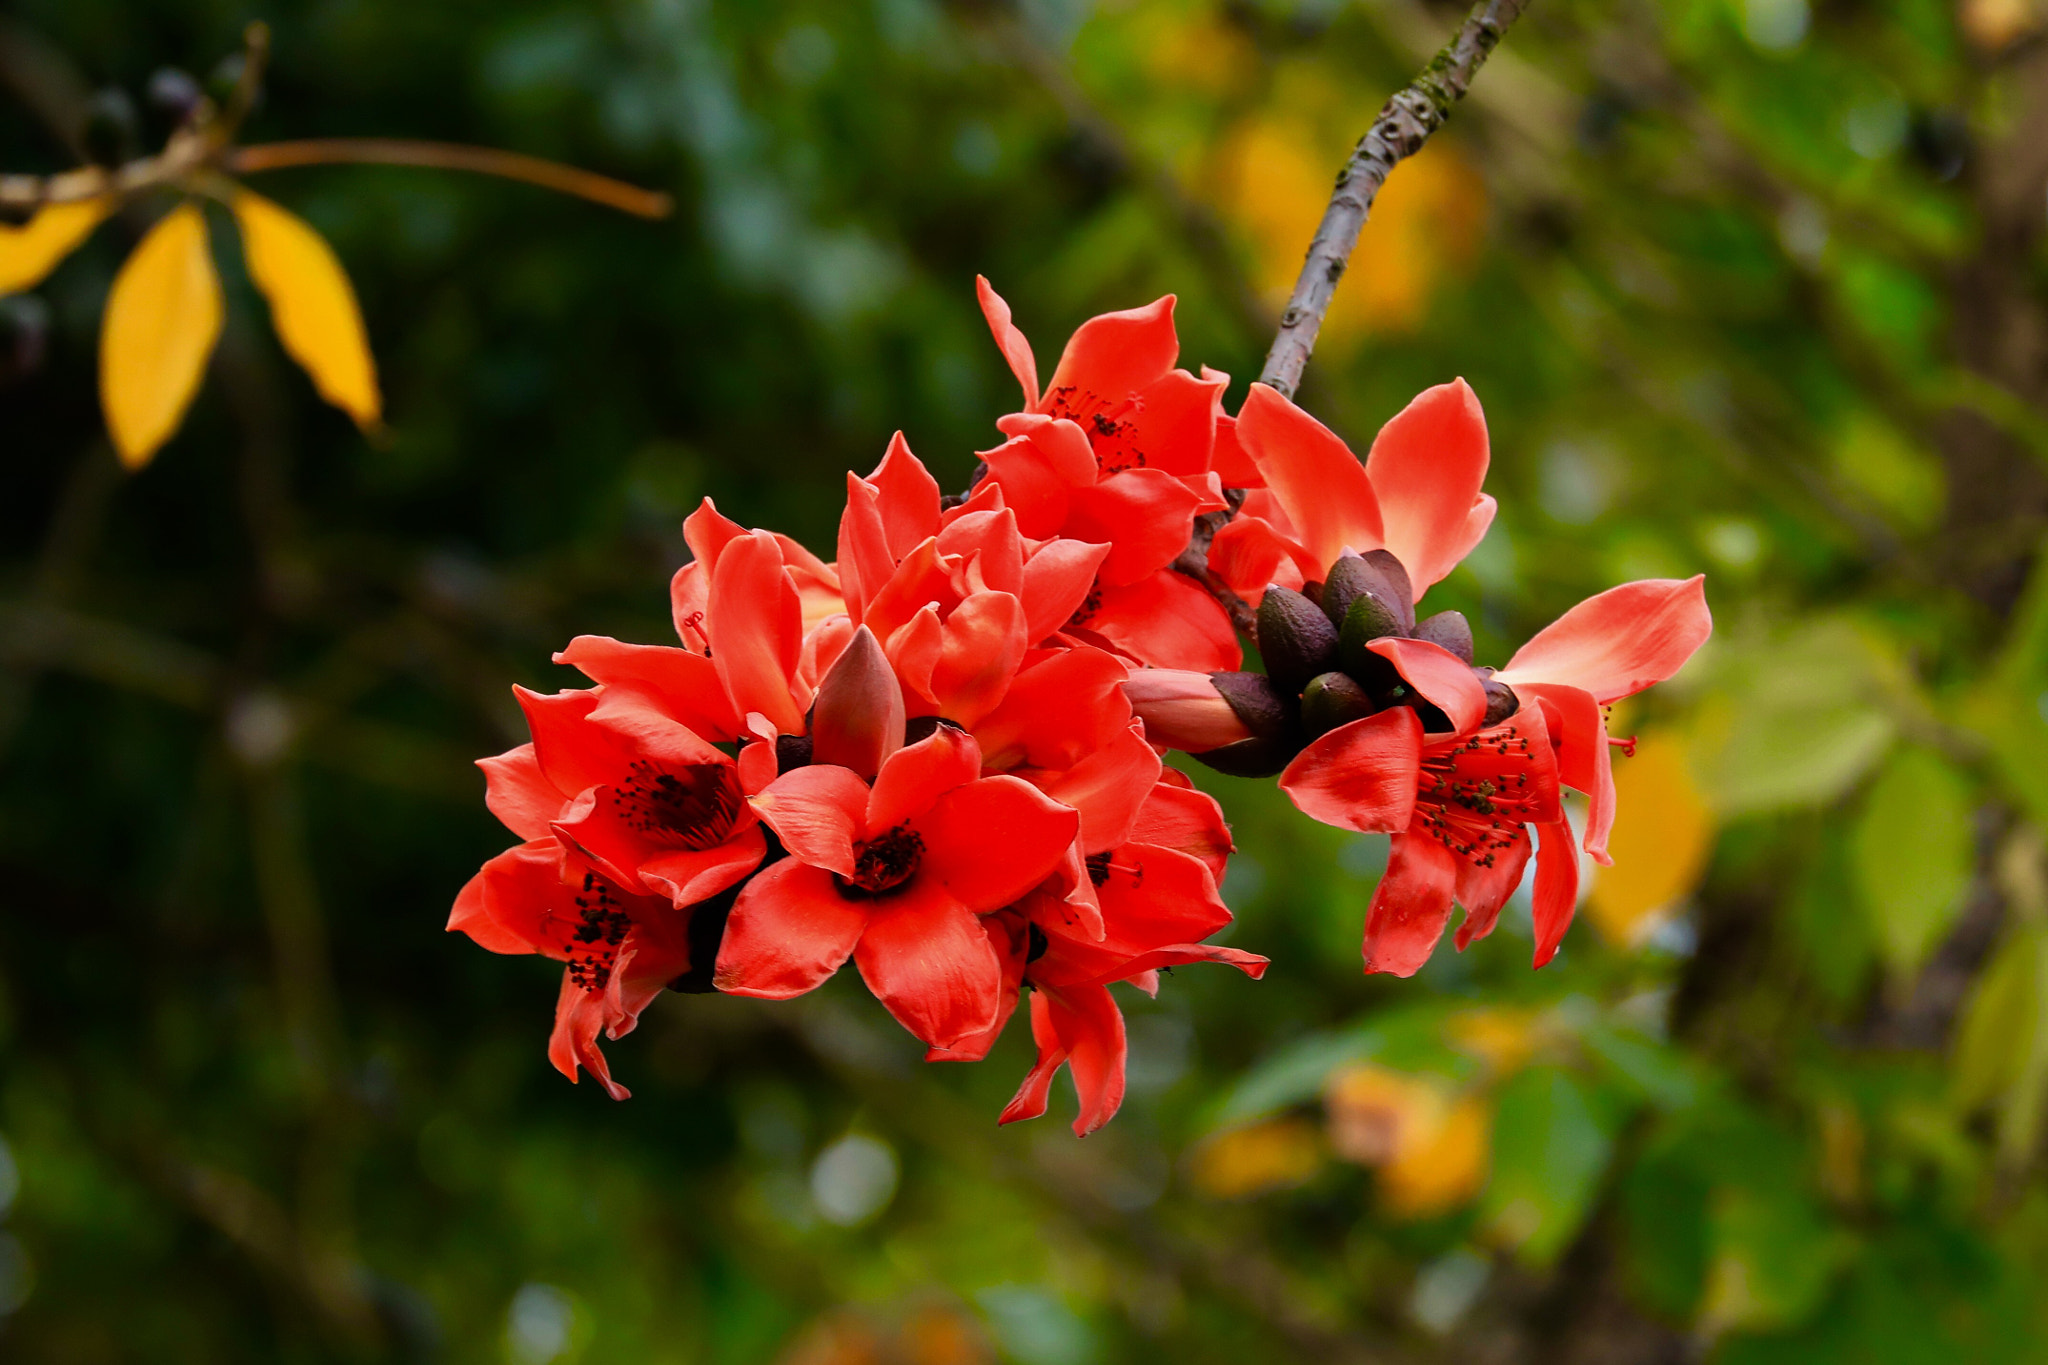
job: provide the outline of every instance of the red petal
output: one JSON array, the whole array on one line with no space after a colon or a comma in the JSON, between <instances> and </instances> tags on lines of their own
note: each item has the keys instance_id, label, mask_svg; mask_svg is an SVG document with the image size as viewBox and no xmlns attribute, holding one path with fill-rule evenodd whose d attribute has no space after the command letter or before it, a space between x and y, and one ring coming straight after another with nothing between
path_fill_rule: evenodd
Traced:
<instances>
[{"instance_id":1,"label":"red petal","mask_svg":"<svg viewBox=\"0 0 2048 1365\"><path fill-rule=\"evenodd\" d=\"M1079 1113L1072 1127L1076 1135L1084 1137L1102 1127L1118 1111L1125 1092L1126 1037L1122 1017L1106 986L1035 992L1032 1003L1033 1034L1039 1045L1039 1059L1018 1094L998 1121L1006 1123L1043 1114L1051 1076L1063 1061L1071 1067L1079 1102Z\"/></svg>"},{"instance_id":2,"label":"red petal","mask_svg":"<svg viewBox=\"0 0 2048 1365\"><path fill-rule=\"evenodd\" d=\"M1011 414L997 419L997 427L1007 436L1029 440L1035 445L1046 466L1071 490L1092 486L1100 475L1100 466L1088 437L1080 425L1071 419L1040 414Z\"/></svg>"},{"instance_id":3,"label":"red petal","mask_svg":"<svg viewBox=\"0 0 2048 1365\"><path fill-rule=\"evenodd\" d=\"M1036 410L1064 416L1095 411L1105 406L1120 403L1171 370L1179 351L1173 323L1174 296L1167 295L1144 307L1100 315L1081 325L1070 339Z\"/></svg>"},{"instance_id":4,"label":"red petal","mask_svg":"<svg viewBox=\"0 0 2048 1365\"><path fill-rule=\"evenodd\" d=\"M555 1025L550 1040L548 1057L559 1071L573 1082L578 1081L578 1065L588 1070L614 1100L622 1101L630 1097L630 1092L611 1078L606 1060L596 1045L596 1039L604 1024L607 1008L604 992L591 992L575 984L565 971L558 999Z\"/></svg>"},{"instance_id":5,"label":"red petal","mask_svg":"<svg viewBox=\"0 0 2048 1365\"><path fill-rule=\"evenodd\" d=\"M1024 565L1020 597L1025 611L1027 639L1037 643L1061 628L1081 608L1093 586L1098 568L1110 551L1111 546L1057 538L1044 544Z\"/></svg>"},{"instance_id":6,"label":"red petal","mask_svg":"<svg viewBox=\"0 0 2048 1365\"><path fill-rule=\"evenodd\" d=\"M1008 506L969 514L951 521L937 535L936 546L941 555L958 556L968 567L970 583L978 576L977 590L992 590L1015 594L1022 585L1023 548L1015 514Z\"/></svg>"},{"instance_id":7,"label":"red petal","mask_svg":"<svg viewBox=\"0 0 2048 1365\"><path fill-rule=\"evenodd\" d=\"M901 747L906 714L901 690L893 669L871 631L863 625L854 634L817 689L811 723L814 762L849 769L863 778L875 776L888 757Z\"/></svg>"},{"instance_id":8,"label":"red petal","mask_svg":"<svg viewBox=\"0 0 2048 1365\"><path fill-rule=\"evenodd\" d=\"M1493 931L1501 909L1519 886L1531 854L1531 842L1525 829L1517 829L1513 834L1514 843L1511 848L1493 853L1493 866L1485 867L1466 859L1459 859L1456 899L1465 909L1465 917L1455 936L1456 947L1462 952L1472 942L1485 937Z\"/></svg>"},{"instance_id":9,"label":"red petal","mask_svg":"<svg viewBox=\"0 0 2048 1365\"><path fill-rule=\"evenodd\" d=\"M936 606L928 603L887 639L885 650L893 670L904 688L906 711L920 715L936 714L937 708L932 679L944 648L944 628Z\"/></svg>"},{"instance_id":10,"label":"red petal","mask_svg":"<svg viewBox=\"0 0 2048 1365\"><path fill-rule=\"evenodd\" d=\"M1171 370L1145 388L1138 411L1129 419L1128 444L1146 467L1185 477L1202 474L1210 470L1220 396L1228 382L1227 377L1199 379L1183 370Z\"/></svg>"},{"instance_id":11,"label":"red petal","mask_svg":"<svg viewBox=\"0 0 2048 1365\"><path fill-rule=\"evenodd\" d=\"M998 776L968 782L945 793L911 823L925 844L919 876L935 878L958 901L974 912L988 913L1012 904L1051 873L1079 832L1080 815L1016 777Z\"/></svg>"},{"instance_id":12,"label":"red petal","mask_svg":"<svg viewBox=\"0 0 2048 1365\"><path fill-rule=\"evenodd\" d=\"M849 471L847 477L847 501L840 520L836 544L837 570L849 617L856 621L864 620L869 602L895 572L896 558L890 552L880 504L882 495L876 488Z\"/></svg>"},{"instance_id":13,"label":"red petal","mask_svg":"<svg viewBox=\"0 0 2048 1365\"><path fill-rule=\"evenodd\" d=\"M527 719L538 764L546 780L563 793L576 793L621 776L633 759L623 740L611 731L587 723L598 702L599 692L589 689L539 695L517 686L512 689Z\"/></svg>"},{"instance_id":14,"label":"red petal","mask_svg":"<svg viewBox=\"0 0 2048 1365\"><path fill-rule=\"evenodd\" d=\"M1039 401L1035 360L1027 340L1013 322L1010 308L984 277L977 275L976 280L978 300L998 347L1022 388L1024 408L1034 409Z\"/></svg>"},{"instance_id":15,"label":"red petal","mask_svg":"<svg viewBox=\"0 0 2048 1365\"><path fill-rule=\"evenodd\" d=\"M935 536L917 545L886 577L872 581L863 576L863 588L868 595L861 621L873 629L878 639L887 644L896 631L929 605L955 602L959 595L954 586L956 565L939 555Z\"/></svg>"},{"instance_id":16,"label":"red petal","mask_svg":"<svg viewBox=\"0 0 2048 1365\"><path fill-rule=\"evenodd\" d=\"M799 662L799 676L814 689L836 662L850 640L856 627L846 614L837 612L807 630Z\"/></svg>"},{"instance_id":17,"label":"red petal","mask_svg":"<svg viewBox=\"0 0 2048 1365\"><path fill-rule=\"evenodd\" d=\"M1176 477L1162 470L1137 468L1113 475L1088 488L1073 491L1063 535L1085 541L1110 543L1113 548L1097 574L1104 587L1124 586L1168 566L1188 544L1193 516L1201 499Z\"/></svg>"},{"instance_id":18,"label":"red petal","mask_svg":"<svg viewBox=\"0 0 2048 1365\"><path fill-rule=\"evenodd\" d=\"M785 772L749 802L757 815L775 831L794 859L850 877L855 873L855 842L868 836L863 819L870 795L867 785L854 771L827 764L812 764Z\"/></svg>"},{"instance_id":19,"label":"red petal","mask_svg":"<svg viewBox=\"0 0 2048 1365\"><path fill-rule=\"evenodd\" d=\"M1367 647L1394 665L1399 674L1424 698L1446 713L1458 735L1476 730L1484 719L1487 703L1484 689L1470 666L1440 646L1424 641L1393 637L1372 640Z\"/></svg>"},{"instance_id":20,"label":"red petal","mask_svg":"<svg viewBox=\"0 0 2048 1365\"><path fill-rule=\"evenodd\" d=\"M1003 974L1000 961L975 915L950 896L936 880L920 874L899 893L875 900L853 956L868 987L903 1026L929 1046L950 1049L993 1026L1001 1003Z\"/></svg>"},{"instance_id":21,"label":"red petal","mask_svg":"<svg viewBox=\"0 0 2048 1365\"><path fill-rule=\"evenodd\" d=\"M791 684L796 675L802 641L801 606L793 582L783 566L780 548L769 533L757 532L729 543L721 552L712 583L708 629L714 662L738 713L761 712L783 733L803 733L803 710L792 697Z\"/></svg>"},{"instance_id":22,"label":"red petal","mask_svg":"<svg viewBox=\"0 0 2048 1365\"><path fill-rule=\"evenodd\" d=\"M1319 566L1328 566L1345 550L1363 551L1383 545L1381 507L1365 468L1337 436L1269 386L1254 383L1238 416L1237 437L1256 463L1266 485L1285 510L1310 558Z\"/></svg>"},{"instance_id":23,"label":"red petal","mask_svg":"<svg viewBox=\"0 0 2048 1365\"><path fill-rule=\"evenodd\" d=\"M1382 427L1367 457L1366 468L1378 500L1384 527L1384 546L1399 558L1420 598L1424 589L1449 573L1473 542L1468 539L1471 518L1489 463L1488 438L1480 403L1462 378L1425 390Z\"/></svg>"},{"instance_id":24,"label":"red petal","mask_svg":"<svg viewBox=\"0 0 2048 1365\"><path fill-rule=\"evenodd\" d=\"M950 1048L930 1048L926 1057L927 1062L953 1061L964 1062L984 1060L1005 1028L1017 1004L1028 948L1025 920L1013 915L980 916L980 923L1002 965L1001 997L994 1023L987 1029L964 1037Z\"/></svg>"},{"instance_id":25,"label":"red petal","mask_svg":"<svg viewBox=\"0 0 2048 1365\"><path fill-rule=\"evenodd\" d=\"M1313 742L1286 767L1278 783L1299 810L1322 823L1363 832L1397 832L1406 829L1412 817L1419 778L1422 735L1421 722L1412 708L1396 707L1330 731Z\"/></svg>"},{"instance_id":26,"label":"red petal","mask_svg":"<svg viewBox=\"0 0 2048 1365\"><path fill-rule=\"evenodd\" d=\"M672 577L670 587L672 622L683 647L700 655L706 647L704 624L707 615L709 580L709 570L705 564L695 560L681 565Z\"/></svg>"},{"instance_id":27,"label":"red petal","mask_svg":"<svg viewBox=\"0 0 2048 1365\"><path fill-rule=\"evenodd\" d=\"M1139 812L1152 793L1161 770L1161 760L1146 741L1143 727L1132 727L1116 740L1061 772L1031 775L1032 782L1056 801L1080 813L1080 846L1085 853L1103 852L1126 842Z\"/></svg>"},{"instance_id":28,"label":"red petal","mask_svg":"<svg viewBox=\"0 0 2048 1365\"><path fill-rule=\"evenodd\" d=\"M879 492L879 507L890 555L899 560L920 542L938 532L941 494L937 481L911 452L901 431L894 433L882 461L867 479Z\"/></svg>"},{"instance_id":29,"label":"red petal","mask_svg":"<svg viewBox=\"0 0 2048 1365\"><path fill-rule=\"evenodd\" d=\"M741 890L727 923L716 963L715 986L725 993L780 1000L803 994L829 978L851 955L868 919L866 902L851 902L840 894L830 872L787 858L762 870Z\"/></svg>"},{"instance_id":30,"label":"red petal","mask_svg":"<svg viewBox=\"0 0 2048 1365\"><path fill-rule=\"evenodd\" d=\"M1086 626L1145 665L1211 672L1236 670L1243 659L1236 632L1222 606L1192 579L1167 568L1125 587L1101 589L1098 606Z\"/></svg>"},{"instance_id":31,"label":"red petal","mask_svg":"<svg viewBox=\"0 0 2048 1365\"><path fill-rule=\"evenodd\" d=\"M548 838L550 825L568 798L544 777L536 758L534 746L529 742L500 755L475 761L487 778L486 805L510 830L524 840Z\"/></svg>"},{"instance_id":32,"label":"red petal","mask_svg":"<svg viewBox=\"0 0 2048 1365\"><path fill-rule=\"evenodd\" d=\"M1451 915L1459 858L1444 845L1424 832L1395 836L1389 864L1369 907L1362 948L1366 972L1411 977L1429 958Z\"/></svg>"},{"instance_id":33,"label":"red petal","mask_svg":"<svg viewBox=\"0 0 2048 1365\"><path fill-rule=\"evenodd\" d=\"M1536 941L1533 966L1540 969L1553 958L1572 921L1578 896L1579 871L1577 851L1568 822L1559 821L1537 826L1540 839L1534 895L1534 922Z\"/></svg>"},{"instance_id":34,"label":"red petal","mask_svg":"<svg viewBox=\"0 0 2048 1365\"><path fill-rule=\"evenodd\" d=\"M1018 436L988 451L978 452L988 468L987 479L1001 488L1006 506L1014 511L1021 535L1040 540L1055 535L1067 518L1070 483L1062 478L1047 458L1038 441L1028 436ZM1090 483L1094 473L1091 458Z\"/></svg>"},{"instance_id":35,"label":"red petal","mask_svg":"<svg viewBox=\"0 0 2048 1365\"><path fill-rule=\"evenodd\" d=\"M702 851L683 850L658 855L639 864L640 880L656 893L665 896L678 908L688 907L726 891L752 873L765 855L766 841L758 824L749 823L724 844Z\"/></svg>"},{"instance_id":36,"label":"red petal","mask_svg":"<svg viewBox=\"0 0 2048 1365\"><path fill-rule=\"evenodd\" d=\"M1686 580L1642 580L1610 589L1578 604L1524 645L1497 676L1513 687L1525 681L1559 683L1582 688L1605 705L1672 676L1709 637L1713 624L1704 598L1703 575Z\"/></svg>"},{"instance_id":37,"label":"red petal","mask_svg":"<svg viewBox=\"0 0 2048 1365\"><path fill-rule=\"evenodd\" d=\"M561 933L549 934L550 915L556 907L565 905L571 898L562 881L560 845L550 838L525 843L488 860L459 893L446 929L463 933L488 951L504 954L542 953L559 958L565 955Z\"/></svg>"},{"instance_id":38,"label":"red petal","mask_svg":"<svg viewBox=\"0 0 2048 1365\"><path fill-rule=\"evenodd\" d=\"M1256 465L1238 439L1236 418L1218 411L1212 450L1211 467L1226 487L1250 488L1263 486L1263 480Z\"/></svg>"},{"instance_id":39,"label":"red petal","mask_svg":"<svg viewBox=\"0 0 2048 1365\"><path fill-rule=\"evenodd\" d=\"M1213 538L1207 564L1233 591L1254 602L1268 585L1276 584L1298 591L1306 580L1320 579L1328 566L1315 563L1306 550L1291 539L1282 535L1261 517L1241 513L1224 526Z\"/></svg>"},{"instance_id":40,"label":"red petal","mask_svg":"<svg viewBox=\"0 0 2048 1365\"><path fill-rule=\"evenodd\" d=\"M1016 1094L1000 1115L999 1125L1041 1117L1046 1110L1051 1081L1067 1057L1052 1019L1050 1001L1044 992L1033 992L1030 1005L1030 1016L1037 1057Z\"/></svg>"},{"instance_id":41,"label":"red petal","mask_svg":"<svg viewBox=\"0 0 2048 1365\"><path fill-rule=\"evenodd\" d=\"M739 721L714 663L703 655L680 648L635 645L600 636L576 636L565 649L554 654L554 662L576 667L598 684L640 692L663 713L707 739L728 742L740 734Z\"/></svg>"},{"instance_id":42,"label":"red petal","mask_svg":"<svg viewBox=\"0 0 2048 1365\"><path fill-rule=\"evenodd\" d=\"M1029 969L1031 980L1058 986L1121 980L1141 971L1211 955L1196 942L1232 922L1203 861L1188 854L1158 846L1130 844L1113 851L1098 889L1104 933L1099 941L1066 932L1059 923L1045 924L1049 948Z\"/></svg>"},{"instance_id":43,"label":"red petal","mask_svg":"<svg viewBox=\"0 0 2048 1365\"><path fill-rule=\"evenodd\" d=\"M940 654L931 675L930 693L938 707L938 714L969 728L976 724L1002 701L1024 655L1028 642L1024 611L1017 597L1007 592L982 592L968 596L944 622Z\"/></svg>"},{"instance_id":44,"label":"red petal","mask_svg":"<svg viewBox=\"0 0 2048 1365\"><path fill-rule=\"evenodd\" d=\"M1201 860L1220 886L1234 846L1220 806L1210 795L1171 780L1182 775L1175 770L1166 769L1139 813L1130 833L1131 842L1155 845L1184 852Z\"/></svg>"},{"instance_id":45,"label":"red petal","mask_svg":"<svg viewBox=\"0 0 2048 1365\"><path fill-rule=\"evenodd\" d=\"M899 750L884 764L871 792L865 792L865 813L863 824L867 837L875 837L925 812L944 794L976 779L980 770L980 749L973 738L949 726L941 725L929 738Z\"/></svg>"},{"instance_id":46,"label":"red petal","mask_svg":"<svg viewBox=\"0 0 2048 1365\"><path fill-rule=\"evenodd\" d=\"M1607 847L1617 807L1611 753L1604 713L1590 693L1578 688L1551 684L1523 682L1516 689L1524 705L1540 704L1554 745L1559 780L1590 797L1583 847L1601 865L1612 865Z\"/></svg>"},{"instance_id":47,"label":"red petal","mask_svg":"<svg viewBox=\"0 0 2048 1365\"><path fill-rule=\"evenodd\" d=\"M1019 670L1002 703L976 726L974 732L987 768L1001 770L1024 765L1048 769L1065 769L1118 735L1127 727L1132 713L1121 687L1128 670L1110 655L1089 647L1056 652Z\"/></svg>"}]
</instances>

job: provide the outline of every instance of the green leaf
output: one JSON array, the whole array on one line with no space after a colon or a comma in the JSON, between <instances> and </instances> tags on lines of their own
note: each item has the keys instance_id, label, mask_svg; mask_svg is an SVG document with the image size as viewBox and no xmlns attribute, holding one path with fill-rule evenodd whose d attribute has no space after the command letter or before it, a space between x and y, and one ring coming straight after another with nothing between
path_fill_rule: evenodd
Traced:
<instances>
[{"instance_id":1,"label":"green leaf","mask_svg":"<svg viewBox=\"0 0 2048 1365\"><path fill-rule=\"evenodd\" d=\"M1904 980L1917 971L1954 922L1971 881L1975 854L1970 789L1964 777L1938 755L1923 748L1901 749L1872 787L1850 840L1854 877L1862 904L1875 931L1880 951L1895 979Z\"/></svg>"},{"instance_id":2,"label":"green leaf","mask_svg":"<svg viewBox=\"0 0 2048 1365\"><path fill-rule=\"evenodd\" d=\"M1768 1181L1753 1185L1731 1185L1717 1189L1710 1200L1709 1231L1712 1257L1701 1315L1703 1328L1715 1334L1732 1329L1780 1329L1798 1324L1817 1310L1848 1248L1844 1238L1828 1225L1812 1201L1784 1182Z\"/></svg>"},{"instance_id":3,"label":"green leaf","mask_svg":"<svg viewBox=\"0 0 2048 1365\"><path fill-rule=\"evenodd\" d=\"M2033 1150L2039 1135L2044 1093L2048 1093L2048 927L2026 923L2013 932L1976 984L1957 1031L1952 1066L1952 1095L1959 1108L1968 1113L1998 1101L2000 1148L2008 1161L2020 1160Z\"/></svg>"},{"instance_id":4,"label":"green leaf","mask_svg":"<svg viewBox=\"0 0 2048 1365\"><path fill-rule=\"evenodd\" d=\"M1610 1157L1623 1106L1560 1068L1538 1067L1520 1074L1500 1089L1496 1116L1494 1170L1479 1210L1495 1239L1512 1248L1523 1262L1536 1268L1548 1265L1564 1250L1587 1216Z\"/></svg>"}]
</instances>

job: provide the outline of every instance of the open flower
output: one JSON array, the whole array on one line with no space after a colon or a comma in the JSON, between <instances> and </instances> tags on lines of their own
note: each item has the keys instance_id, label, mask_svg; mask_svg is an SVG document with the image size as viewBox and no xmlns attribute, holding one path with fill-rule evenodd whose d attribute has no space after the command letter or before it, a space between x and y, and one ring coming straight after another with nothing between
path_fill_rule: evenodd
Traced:
<instances>
[{"instance_id":1,"label":"open flower","mask_svg":"<svg viewBox=\"0 0 2048 1365\"><path fill-rule=\"evenodd\" d=\"M1023 391L1024 409L997 422L1008 441L982 454L989 483L999 486L1025 538L1060 537L1110 546L1091 591L1071 624L1149 665L1211 669L1236 667L1240 653L1227 616L1200 586L1168 568L1188 544L1195 515L1223 507L1220 482L1210 468L1225 376L1175 369L1178 350L1169 295L1145 307L1096 317L1076 330L1043 394L1038 389L1036 360L1003 301L983 278L977 283L984 314Z\"/></svg>"},{"instance_id":2,"label":"open flower","mask_svg":"<svg viewBox=\"0 0 2048 1365\"><path fill-rule=\"evenodd\" d=\"M780 837L790 855L753 878L737 898L719 954L715 984L728 992L778 1000L815 989L852 956L868 986L902 1024L930 1046L948 1047L993 1025L1002 997L1003 969L978 918L1012 903L1052 873L1079 830L1078 814L1013 776L980 777L980 749L970 736L943 724L929 738L896 750L882 761L871 788L858 772L833 764L815 764L787 771L752 798L752 806Z\"/></svg>"}]
</instances>

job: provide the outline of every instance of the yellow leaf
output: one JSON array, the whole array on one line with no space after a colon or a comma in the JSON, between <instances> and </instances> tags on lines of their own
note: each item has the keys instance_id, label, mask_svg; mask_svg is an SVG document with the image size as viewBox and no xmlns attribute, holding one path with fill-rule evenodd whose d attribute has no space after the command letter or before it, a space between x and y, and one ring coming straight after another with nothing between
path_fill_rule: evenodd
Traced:
<instances>
[{"instance_id":1,"label":"yellow leaf","mask_svg":"<svg viewBox=\"0 0 2048 1365\"><path fill-rule=\"evenodd\" d=\"M116 275L102 324L100 370L102 404L114 444L125 466L141 468L175 432L198 387L223 323L223 299L201 210L189 201L171 212L150 230Z\"/></svg>"},{"instance_id":2,"label":"yellow leaf","mask_svg":"<svg viewBox=\"0 0 2048 1365\"><path fill-rule=\"evenodd\" d=\"M1714 837L1714 820L1690 768L1683 742L1674 734L1650 734L1639 742L1634 758L1615 758L1617 812L1610 847L1614 866L1600 870L1587 898L1587 913L1603 937L1616 944L1637 944L1696 884L1705 867Z\"/></svg>"},{"instance_id":3,"label":"yellow leaf","mask_svg":"<svg viewBox=\"0 0 2048 1365\"><path fill-rule=\"evenodd\" d=\"M44 205L23 225L0 224L0 296L19 292L35 287L105 219L113 204L109 198Z\"/></svg>"},{"instance_id":4,"label":"yellow leaf","mask_svg":"<svg viewBox=\"0 0 2048 1365\"><path fill-rule=\"evenodd\" d=\"M1490 1168L1491 1110L1479 1096L1461 1095L1440 1078L1407 1074L1365 1063L1333 1074L1325 1093L1331 1149L1342 1159L1378 1168L1378 1194L1383 1211L1397 1219L1419 1219L1443 1213L1469 1202L1483 1187Z\"/></svg>"},{"instance_id":5,"label":"yellow leaf","mask_svg":"<svg viewBox=\"0 0 2048 1365\"><path fill-rule=\"evenodd\" d=\"M381 402L374 365L356 296L341 263L330 246L309 224L266 198L244 191L237 194L231 205L241 230L250 274L270 304L274 326L285 350L306 370L321 396L350 415L366 431L379 425Z\"/></svg>"},{"instance_id":6,"label":"yellow leaf","mask_svg":"<svg viewBox=\"0 0 2048 1365\"><path fill-rule=\"evenodd\" d=\"M1233 1200L1306 1183L1322 1164L1322 1145L1314 1127L1303 1119L1281 1118L1220 1133L1204 1142L1190 1157L1189 1173L1195 1186L1211 1198Z\"/></svg>"}]
</instances>

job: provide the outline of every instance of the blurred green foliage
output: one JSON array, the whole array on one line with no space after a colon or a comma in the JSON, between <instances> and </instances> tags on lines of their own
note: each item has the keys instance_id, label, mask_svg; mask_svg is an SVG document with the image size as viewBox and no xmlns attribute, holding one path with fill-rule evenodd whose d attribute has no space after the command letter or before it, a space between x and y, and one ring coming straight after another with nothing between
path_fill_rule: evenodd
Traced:
<instances>
[{"instance_id":1,"label":"blurred green foliage","mask_svg":"<svg viewBox=\"0 0 2048 1365\"><path fill-rule=\"evenodd\" d=\"M1358 446L1419 387L1463 373L1488 407L1501 518L1433 603L1466 610L1492 660L1574 601L1621 578L1706 571L1719 629L1710 653L1617 722L1683 747L1659 784L1622 773L1618 855L1680 862L1712 838L1703 876L1670 904L1615 876L1545 973L1529 973L1527 914L1406 983L1360 976L1357 932L1386 848L1305 822L1266 785L1202 775L1236 822L1232 943L1275 957L1264 982L1188 969L1131 1014L1131 1100L1099 1137L993 1120L1029 1060L1021 1026L981 1066L932 1068L851 981L790 1005L670 996L611 1054L632 1101L565 1084L542 1057L555 973L440 933L453 892L504 836L467 761L521 738L506 684L569 685L547 653L578 631L662 641L680 517L699 498L829 550L846 468L870 468L894 427L954 487L1015 397L973 304L972 275L994 279L1047 362L1082 317L1176 291L1186 359L1249 377L1338 157L1458 17L1409 0L874 0L865 4L374 0L21 0L0 26L0 167L68 166L91 90L140 92L159 65L206 71L255 16L275 26L275 71L250 139L376 133L480 142L568 160L678 194L679 216L653 226L521 187L407 170L303 169L262 182L334 241L361 291L389 399L390 438L366 445L277 350L231 250L229 334L187 429L142 476L117 475L93 401L94 326L114 267L148 214L104 232L34 297L0 300L0 745L0 1353L23 1361L1020 1361L2019 1361L2042 1357L2048 1197L2038 1173L2048 1061L2048 635L2044 207L2048 64L2030 0L1675 0L1536 4L1440 138L1389 182L1302 397Z\"/></svg>"}]
</instances>

